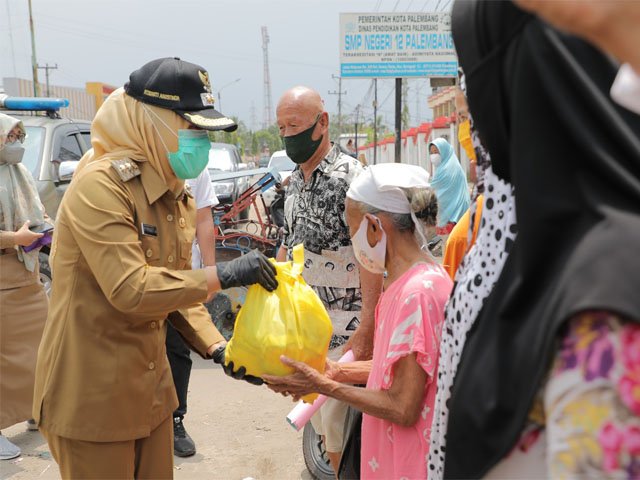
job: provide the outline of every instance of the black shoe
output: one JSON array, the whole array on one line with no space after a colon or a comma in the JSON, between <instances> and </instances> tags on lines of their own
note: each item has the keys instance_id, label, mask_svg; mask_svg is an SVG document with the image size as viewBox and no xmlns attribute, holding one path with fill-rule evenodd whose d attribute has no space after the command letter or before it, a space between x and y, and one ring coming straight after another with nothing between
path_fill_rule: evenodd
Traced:
<instances>
[{"instance_id":1,"label":"black shoe","mask_svg":"<svg viewBox=\"0 0 640 480\"><path fill-rule=\"evenodd\" d=\"M186 431L181 418L177 416L174 420L174 455L181 457L186 457L193 456L196 452L196 448L192 439Z\"/></svg>"}]
</instances>

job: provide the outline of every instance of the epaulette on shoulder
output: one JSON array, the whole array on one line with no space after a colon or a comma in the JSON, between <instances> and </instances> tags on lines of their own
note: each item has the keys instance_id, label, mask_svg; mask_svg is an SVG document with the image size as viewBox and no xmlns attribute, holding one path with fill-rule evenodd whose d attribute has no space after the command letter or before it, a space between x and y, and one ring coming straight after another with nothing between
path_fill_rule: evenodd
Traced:
<instances>
[{"instance_id":1,"label":"epaulette on shoulder","mask_svg":"<svg viewBox=\"0 0 640 480\"><path fill-rule=\"evenodd\" d=\"M113 167L124 183L142 174L137 164L133 161L129 159L111 160L112 169Z\"/></svg>"}]
</instances>

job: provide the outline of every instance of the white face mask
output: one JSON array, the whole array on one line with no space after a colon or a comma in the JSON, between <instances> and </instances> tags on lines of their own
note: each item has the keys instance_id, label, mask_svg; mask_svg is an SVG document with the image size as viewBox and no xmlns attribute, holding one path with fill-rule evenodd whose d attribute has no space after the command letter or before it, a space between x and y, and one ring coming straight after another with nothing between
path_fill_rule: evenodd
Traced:
<instances>
[{"instance_id":1,"label":"white face mask","mask_svg":"<svg viewBox=\"0 0 640 480\"><path fill-rule=\"evenodd\" d=\"M6 144L0 151L0 163L3 163L13 165L20 163L22 160L25 150L21 143L18 141Z\"/></svg>"},{"instance_id":2,"label":"white face mask","mask_svg":"<svg viewBox=\"0 0 640 480\"><path fill-rule=\"evenodd\" d=\"M430 156L431 164L435 167L437 167L441 162L441 155L439 154L430 154Z\"/></svg>"},{"instance_id":3,"label":"white face mask","mask_svg":"<svg viewBox=\"0 0 640 480\"><path fill-rule=\"evenodd\" d=\"M352 245L356 259L367 270L376 274L381 274L385 272L386 250L387 237L380 223L379 219L375 218L382 233L382 238L375 246L371 247L367 239L368 218L364 217L357 231L352 239Z\"/></svg>"}]
</instances>

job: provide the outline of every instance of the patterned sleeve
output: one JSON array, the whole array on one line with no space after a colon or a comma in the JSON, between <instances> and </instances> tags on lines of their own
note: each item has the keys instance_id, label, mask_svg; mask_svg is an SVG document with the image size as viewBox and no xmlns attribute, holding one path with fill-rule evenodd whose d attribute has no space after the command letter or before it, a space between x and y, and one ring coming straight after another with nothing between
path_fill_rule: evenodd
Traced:
<instances>
[{"instance_id":1,"label":"patterned sleeve","mask_svg":"<svg viewBox=\"0 0 640 480\"><path fill-rule=\"evenodd\" d=\"M441 320L436 317L435 299L426 292L414 292L407 297L395 318L384 319L391 322L389 346L383 365L383 374L382 389L389 389L393 381L393 368L396 362L405 356L415 353L417 361L430 378L434 376L439 354Z\"/></svg>"},{"instance_id":2,"label":"patterned sleeve","mask_svg":"<svg viewBox=\"0 0 640 480\"><path fill-rule=\"evenodd\" d=\"M294 199L293 194L289 194L285 197L284 212L284 216L283 237L282 246L287 249L290 247L290 238L293 220L293 203Z\"/></svg>"}]
</instances>

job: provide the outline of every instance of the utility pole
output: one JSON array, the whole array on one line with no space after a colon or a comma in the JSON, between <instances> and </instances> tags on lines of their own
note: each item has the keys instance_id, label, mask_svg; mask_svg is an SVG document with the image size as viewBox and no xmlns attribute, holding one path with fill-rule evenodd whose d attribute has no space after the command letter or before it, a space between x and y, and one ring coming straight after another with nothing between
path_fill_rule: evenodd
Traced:
<instances>
[{"instance_id":1,"label":"utility pole","mask_svg":"<svg viewBox=\"0 0 640 480\"><path fill-rule=\"evenodd\" d=\"M421 121L420 108L421 99L420 94L421 87L425 86L423 85L419 86L418 84L419 80L416 80L416 125L420 125Z\"/></svg>"},{"instance_id":2,"label":"utility pole","mask_svg":"<svg viewBox=\"0 0 640 480\"><path fill-rule=\"evenodd\" d=\"M356 157L357 159L358 143L358 127L359 117L360 105L357 105L355 111L356 116L355 119L355 138L354 145Z\"/></svg>"},{"instance_id":3,"label":"utility pole","mask_svg":"<svg viewBox=\"0 0 640 480\"><path fill-rule=\"evenodd\" d=\"M33 83L34 97L39 97L38 69L36 57L35 36L34 31L31 0L28 0L29 18L30 29L32 48L32 69Z\"/></svg>"},{"instance_id":4,"label":"utility pole","mask_svg":"<svg viewBox=\"0 0 640 480\"><path fill-rule=\"evenodd\" d=\"M403 80L402 89L402 101L403 99L402 114L403 124L402 128L406 130L406 129L410 128L411 121L408 103L409 99L409 79L405 79L407 80Z\"/></svg>"},{"instance_id":5,"label":"utility pole","mask_svg":"<svg viewBox=\"0 0 640 480\"><path fill-rule=\"evenodd\" d=\"M263 101L264 105L263 126L264 129L268 129L273 123L271 91L271 85L269 69L268 47L269 39L268 31L266 26L262 26L261 30L262 34L263 62Z\"/></svg>"},{"instance_id":6,"label":"utility pole","mask_svg":"<svg viewBox=\"0 0 640 480\"><path fill-rule=\"evenodd\" d=\"M374 99L373 103L374 119L374 124L373 139L374 147L373 164L375 165L377 162L377 127L378 129L377 120L377 109L378 105L377 98L377 78L372 81L374 81Z\"/></svg>"},{"instance_id":7,"label":"utility pole","mask_svg":"<svg viewBox=\"0 0 640 480\"><path fill-rule=\"evenodd\" d=\"M338 95L338 131L340 135L342 132L342 118L341 114L342 108L341 110L342 101L341 103L342 95L347 95L347 91L342 91L341 84L342 80L341 76L332 75L332 78L338 80L338 91L328 91L328 94L333 95Z\"/></svg>"},{"instance_id":8,"label":"utility pole","mask_svg":"<svg viewBox=\"0 0 640 480\"><path fill-rule=\"evenodd\" d=\"M394 160L397 164L401 162L401 143L402 121L402 85L403 81L402 78L396 78L395 83L395 158Z\"/></svg>"},{"instance_id":9,"label":"utility pole","mask_svg":"<svg viewBox=\"0 0 640 480\"><path fill-rule=\"evenodd\" d=\"M255 130L257 122L256 111L255 104L252 100L251 107L251 129L252 131Z\"/></svg>"},{"instance_id":10,"label":"utility pole","mask_svg":"<svg viewBox=\"0 0 640 480\"><path fill-rule=\"evenodd\" d=\"M11 17L9 3L9 1L7 0L6 3L7 14L8 30L11 49L12 60L14 77L17 77L16 63L15 58L15 50L12 32Z\"/></svg>"},{"instance_id":11,"label":"utility pole","mask_svg":"<svg viewBox=\"0 0 640 480\"><path fill-rule=\"evenodd\" d=\"M58 67L57 63L53 66L49 66L48 62L45 66L41 66L37 65L37 69L40 69L45 70L46 84L46 96L49 97L51 96L50 90L49 71L49 70L53 70L58 69Z\"/></svg>"}]
</instances>

